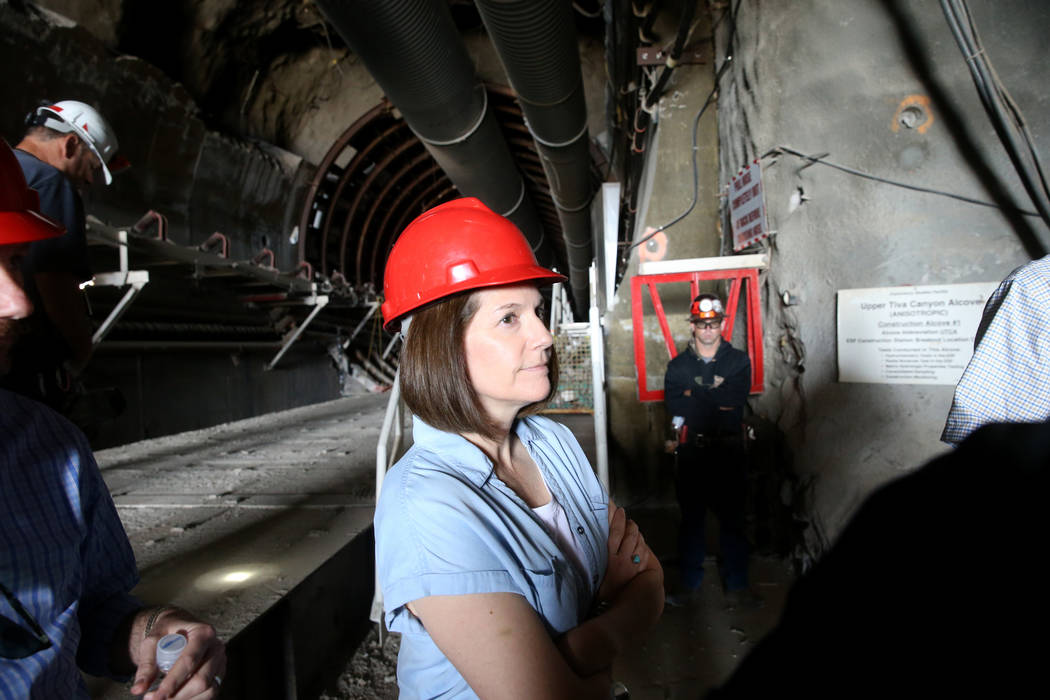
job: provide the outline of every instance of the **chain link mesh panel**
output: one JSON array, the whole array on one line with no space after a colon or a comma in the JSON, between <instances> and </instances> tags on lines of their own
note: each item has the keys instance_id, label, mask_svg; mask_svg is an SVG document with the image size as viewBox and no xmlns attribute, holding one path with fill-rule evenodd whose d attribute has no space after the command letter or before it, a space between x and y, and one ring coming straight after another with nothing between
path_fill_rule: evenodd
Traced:
<instances>
[{"instance_id":1,"label":"chain link mesh panel","mask_svg":"<svg viewBox=\"0 0 1050 700\"><path fill-rule=\"evenodd\" d=\"M557 390L546 410L553 412L593 412L593 380L591 360L591 345L588 324L583 323L568 327L562 326L554 337L554 346L557 353L559 366L559 382Z\"/></svg>"}]
</instances>

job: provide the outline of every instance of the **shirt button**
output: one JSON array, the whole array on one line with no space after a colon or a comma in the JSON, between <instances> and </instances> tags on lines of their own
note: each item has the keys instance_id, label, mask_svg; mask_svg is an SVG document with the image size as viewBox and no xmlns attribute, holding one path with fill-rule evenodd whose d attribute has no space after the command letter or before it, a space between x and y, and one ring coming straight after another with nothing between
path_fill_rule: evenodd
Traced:
<instances>
[{"instance_id":1,"label":"shirt button","mask_svg":"<svg viewBox=\"0 0 1050 700\"><path fill-rule=\"evenodd\" d=\"M585 531L583 527L582 526L578 526L576 529L577 533L581 535L583 535Z\"/></svg>"}]
</instances>

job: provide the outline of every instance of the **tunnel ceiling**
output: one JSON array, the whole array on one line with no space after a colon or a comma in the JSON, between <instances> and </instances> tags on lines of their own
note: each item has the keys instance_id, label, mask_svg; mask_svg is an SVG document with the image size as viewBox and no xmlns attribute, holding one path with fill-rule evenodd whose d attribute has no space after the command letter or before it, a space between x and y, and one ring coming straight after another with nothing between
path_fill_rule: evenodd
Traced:
<instances>
[{"instance_id":1,"label":"tunnel ceiling","mask_svg":"<svg viewBox=\"0 0 1050 700\"><path fill-rule=\"evenodd\" d=\"M319 275L319 292L333 299L309 329L327 335L345 334L368 321L389 248L409 220L431 206L461 195L394 108L371 83L338 80L359 61L310 0L277 0L267 3L197 0L150 3L125 0L41 0L40 5L71 18L117 55L132 55L147 61L182 86L201 110L194 116L216 132L276 145L319 164L315 173L306 168L308 186L303 201L289 202L298 231L298 269L281 269L284 276ZM302 321L312 306L287 308L283 297L275 302L252 301L253 309L239 309L243 300L282 295L252 292L252 281L226 274L202 275L147 257L132 262L154 271L154 281L116 326L110 339L131 342L166 342L175 336L205 343L216 337L208 307L226 300L236 340L276 341L283 334L279 323L289 312ZM503 83L502 70L471 0L448 1L455 24L477 52L478 78L485 81L490 109L503 134L560 268L567 269L561 226L542 165L513 90ZM597 0L575 3L578 34L601 42L605 29ZM591 175L595 186L609 169L602 148L590 141ZM119 304L119 295L96 289L97 312L105 315ZM332 103L345 95L361 106L339 124L345 113ZM304 126L320 113L328 126L304 139ZM231 240L248 239L252 231L225 230ZM98 270L109 270L111 256L106 252ZM304 142L312 144L313 153L303 151ZM192 289L179 291L189 278Z\"/></svg>"},{"instance_id":2,"label":"tunnel ceiling","mask_svg":"<svg viewBox=\"0 0 1050 700\"><path fill-rule=\"evenodd\" d=\"M385 100L356 121L336 141L320 165L306 199L300 221L300 256L318 270L356 288L381 287L383 267L393 242L411 219L443 201L462 196L390 103ZM487 85L490 105L520 170L524 173L528 193L539 212L546 239L554 244L559 261L566 259L561 227L540 160L512 91L505 86ZM592 150L592 174L596 182L600 180L602 153L596 146Z\"/></svg>"},{"instance_id":3,"label":"tunnel ceiling","mask_svg":"<svg viewBox=\"0 0 1050 700\"><path fill-rule=\"evenodd\" d=\"M310 0L278 0L261 4L215 0L179 0L163 3L93 0L94 11L78 0L43 0L43 5L74 18L114 50L143 58L186 87L201 109L201 117L213 129L271 143L293 151L304 122L332 99L334 74L341 74L359 60ZM381 289L385 257L396 236L415 215L450 198L462 196L386 99L350 124L334 124L330 134L346 129L328 148L302 204L299 219L299 258L341 287L344 281L368 299L370 290ZM511 88L488 81L489 103L540 217L544 238L552 244L559 268L567 269L561 226L538 155ZM448 5L458 30L476 37L485 31L472 0L449 0ZM597 2L581 2L576 17L579 30L599 37L604 30ZM596 185L605 167L605 155L592 141L592 174ZM489 73L498 72L498 59L491 57ZM318 142L316 153L326 146Z\"/></svg>"}]
</instances>

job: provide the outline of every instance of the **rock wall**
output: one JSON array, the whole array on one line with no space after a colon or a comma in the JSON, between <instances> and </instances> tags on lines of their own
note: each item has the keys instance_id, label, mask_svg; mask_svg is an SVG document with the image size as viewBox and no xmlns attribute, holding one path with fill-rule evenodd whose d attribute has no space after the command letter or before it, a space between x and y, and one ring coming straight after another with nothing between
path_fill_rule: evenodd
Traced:
<instances>
[{"instance_id":1,"label":"rock wall","mask_svg":"<svg viewBox=\"0 0 1050 700\"><path fill-rule=\"evenodd\" d=\"M809 508L816 540L833 537L863 498L876 486L916 467L946 447L938 441L954 388L942 385L842 383L837 376L836 293L841 289L996 281L1041 252L1037 240L1048 233L1041 220L865 179L770 150L785 146L891 180L959 194L1005 206L1032 207L978 99L973 82L938 4L866 0L844 3L821 0L787 3L741 0L735 26L734 64L722 83L719 104L720 167L722 183L755 158L762 159L768 222L775 235L761 248L771 255L771 268L765 277L766 393L752 405L787 433L801 475L813 483ZM1037 142L1050 138L1048 92L1042 70L1047 58L1045 35L1050 9L1043 3L970 1L990 59L1028 120ZM718 53L724 56L733 26L728 20L720 26ZM786 291L800 301L788 307L779 300ZM902 114L909 104L921 107L910 115Z\"/></svg>"},{"instance_id":2,"label":"rock wall","mask_svg":"<svg viewBox=\"0 0 1050 700\"><path fill-rule=\"evenodd\" d=\"M42 100L77 99L93 104L107 117L117 133L121 152L132 162L132 169L116 177L111 187L96 186L85 196L87 212L115 225L129 225L151 208L169 217L169 239L184 245L198 245L215 231L226 233L231 243L230 257L251 258L264 246L274 251L278 268L289 269L297 264L296 248L288 241L298 216L297 208L312 168L299 157L268 144L227 137L208 127L194 99L184 88L148 62L125 54L116 54L84 26L29 4L22 7L0 2L0 64L20 67L0 73L0 93L7 108L0 113L0 133L12 145L22 138L24 116Z\"/></svg>"}]
</instances>

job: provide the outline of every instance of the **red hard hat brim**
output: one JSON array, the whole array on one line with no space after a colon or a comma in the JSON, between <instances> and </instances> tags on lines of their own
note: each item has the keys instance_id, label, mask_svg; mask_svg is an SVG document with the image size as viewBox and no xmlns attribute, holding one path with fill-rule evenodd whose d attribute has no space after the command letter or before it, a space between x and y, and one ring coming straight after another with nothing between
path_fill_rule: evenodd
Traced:
<instances>
[{"instance_id":1,"label":"red hard hat brim","mask_svg":"<svg viewBox=\"0 0 1050 700\"><path fill-rule=\"evenodd\" d=\"M424 306L441 301L455 295L480 289L529 283L544 286L567 281L567 277L537 265L524 265L517 267L501 268L480 274L444 288L441 294L429 299L420 298L419 303L410 311L389 319L393 304L385 300L381 308L384 319L384 330L391 332L398 330L402 319L417 311Z\"/></svg>"},{"instance_id":2,"label":"red hard hat brim","mask_svg":"<svg viewBox=\"0 0 1050 700\"><path fill-rule=\"evenodd\" d=\"M57 237L63 235L66 231L64 227L56 221L35 211L6 211L0 212L0 245L9 245L33 242Z\"/></svg>"}]
</instances>

